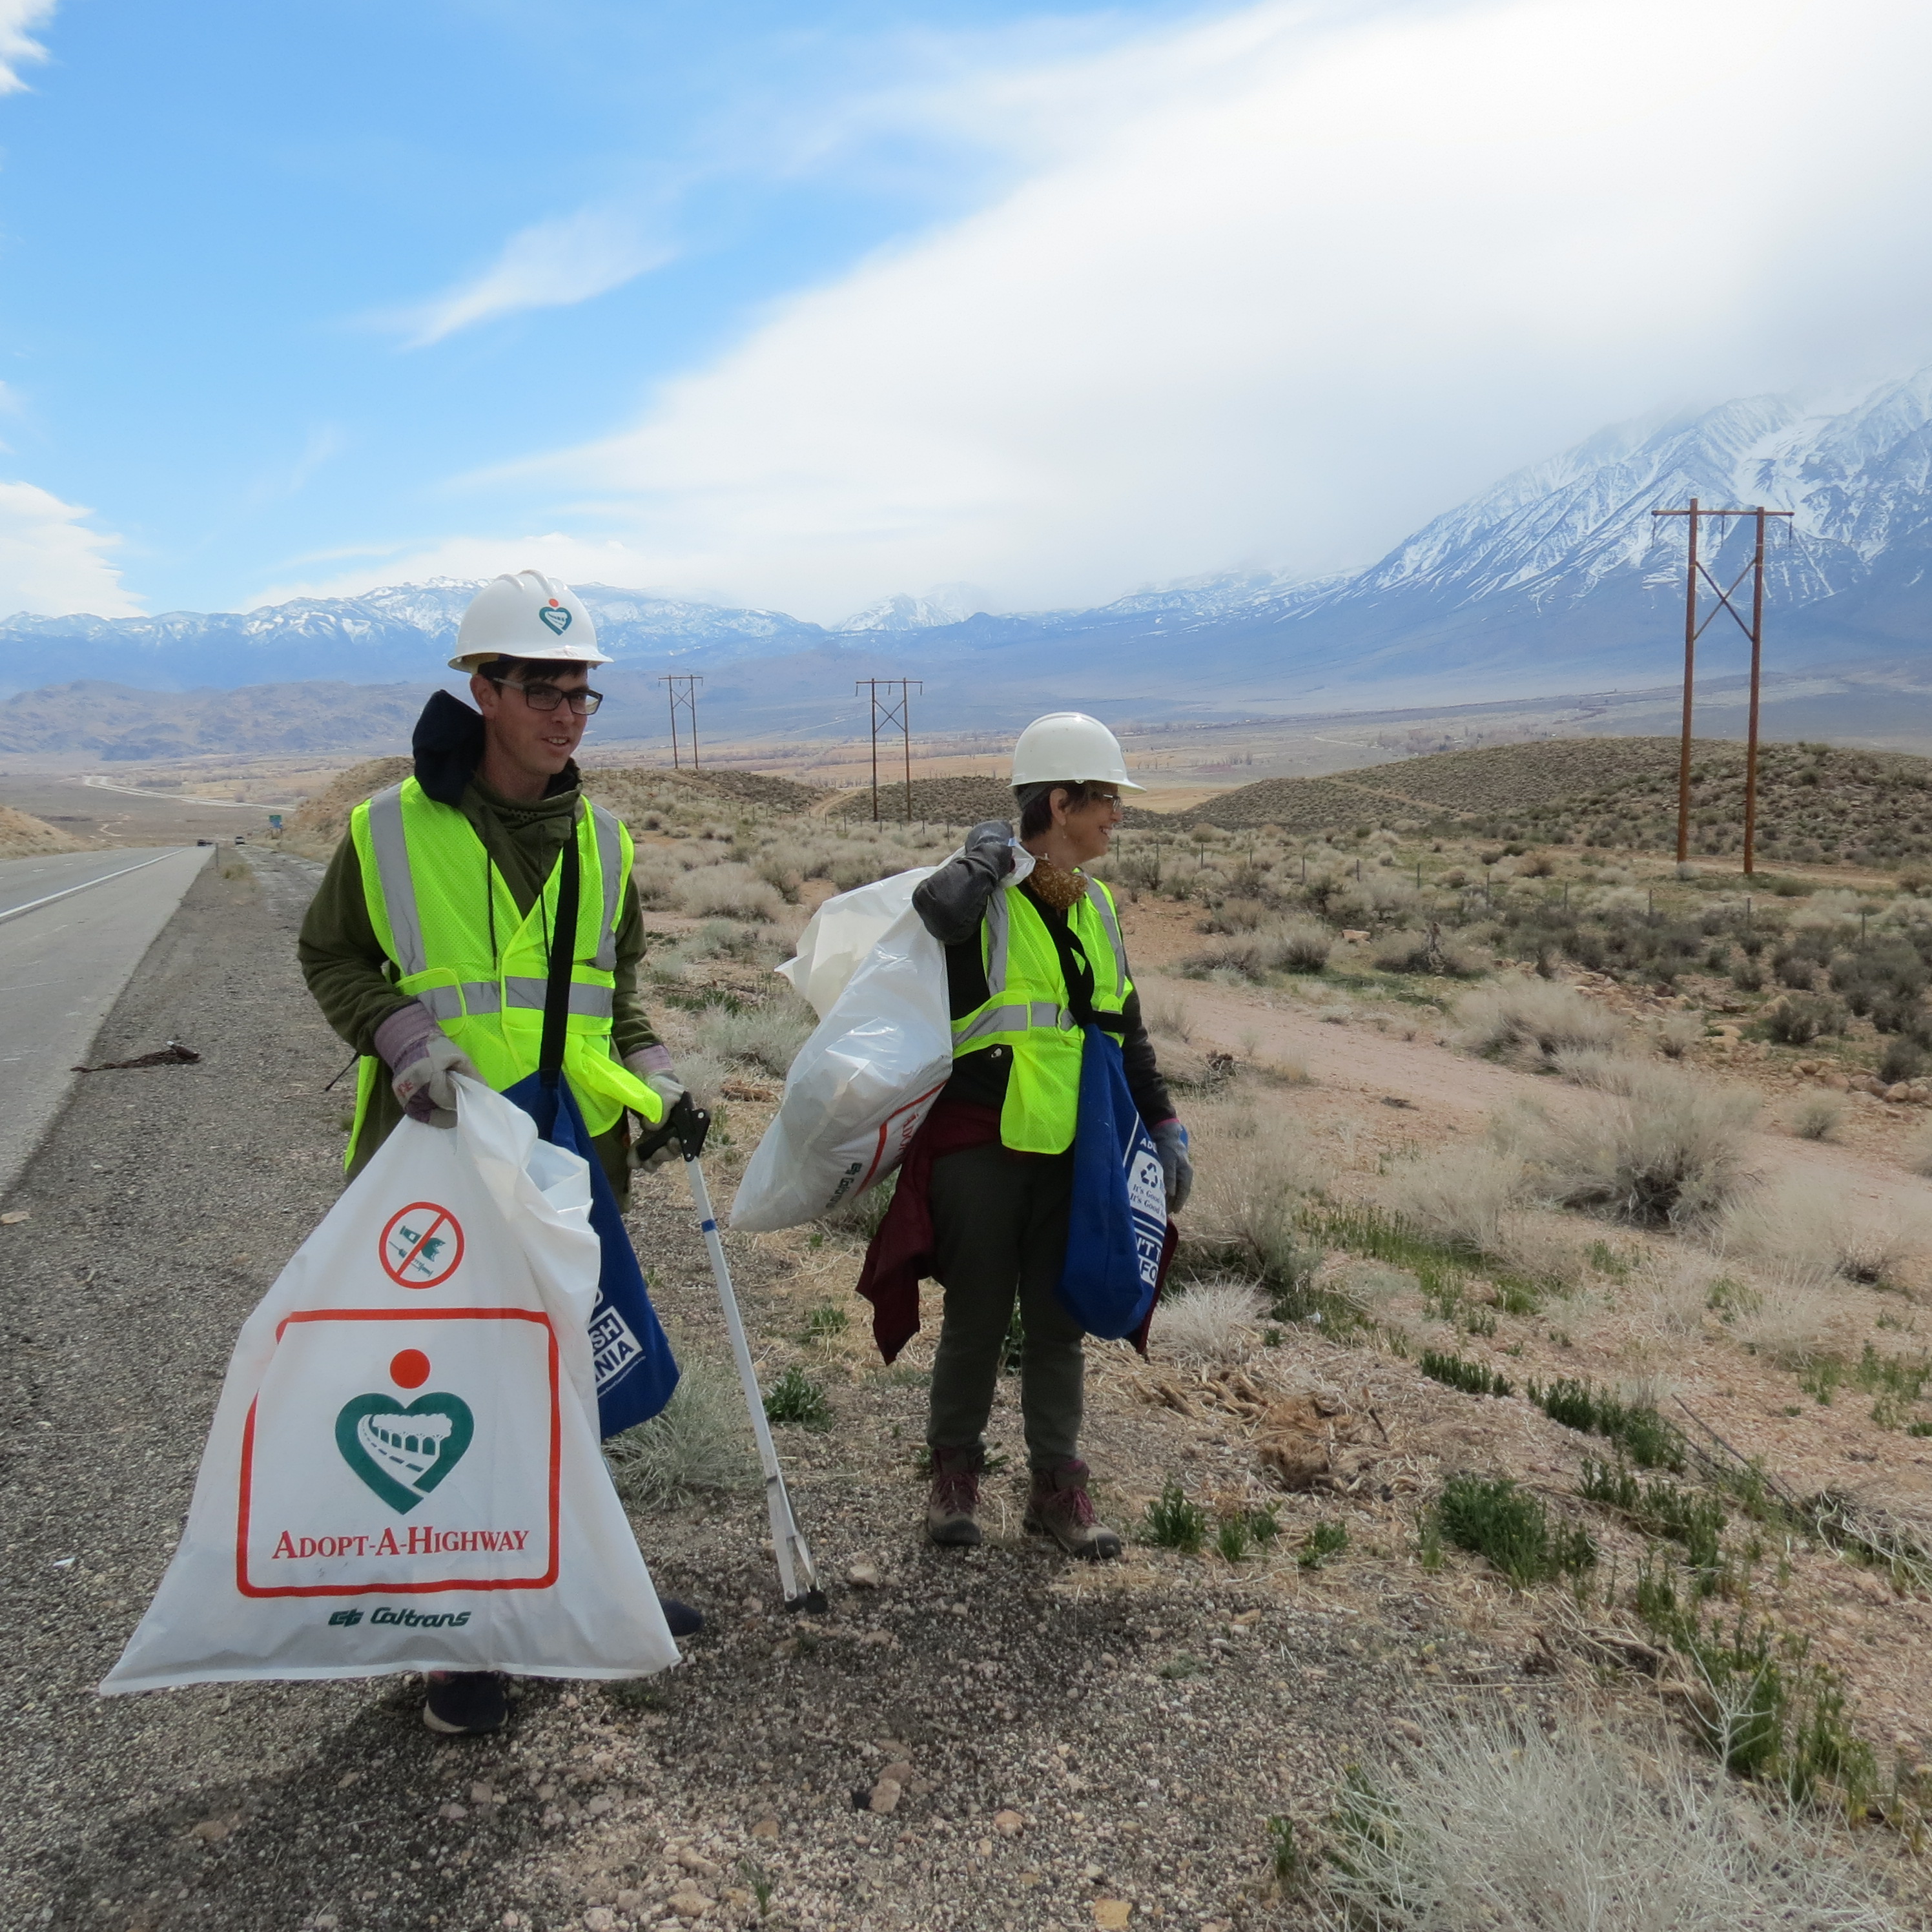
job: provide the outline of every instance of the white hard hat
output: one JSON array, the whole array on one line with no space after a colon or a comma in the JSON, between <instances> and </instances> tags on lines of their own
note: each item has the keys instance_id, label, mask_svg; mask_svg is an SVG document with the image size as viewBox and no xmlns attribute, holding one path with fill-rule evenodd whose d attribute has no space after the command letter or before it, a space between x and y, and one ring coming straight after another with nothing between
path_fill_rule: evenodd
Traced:
<instances>
[{"instance_id":1,"label":"white hard hat","mask_svg":"<svg viewBox=\"0 0 1932 1932\"><path fill-rule=\"evenodd\" d=\"M598 649L595 625L584 605L566 584L534 570L499 575L483 586L469 604L460 623L456 654L448 662L452 668L468 670L497 656L560 661L596 667L613 661Z\"/></svg>"},{"instance_id":2,"label":"white hard hat","mask_svg":"<svg viewBox=\"0 0 1932 1932\"><path fill-rule=\"evenodd\" d=\"M1016 788L1036 784L1088 782L1111 782L1127 790L1144 790L1128 778L1121 747L1112 732L1097 720L1076 711L1047 714L1030 724L1020 735L1013 751L1011 784Z\"/></svg>"}]
</instances>

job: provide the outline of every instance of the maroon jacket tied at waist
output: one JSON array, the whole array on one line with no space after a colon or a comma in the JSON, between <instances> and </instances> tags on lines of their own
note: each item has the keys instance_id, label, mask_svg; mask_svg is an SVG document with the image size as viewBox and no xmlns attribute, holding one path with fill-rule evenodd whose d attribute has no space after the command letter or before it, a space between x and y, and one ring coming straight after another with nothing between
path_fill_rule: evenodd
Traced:
<instances>
[{"instance_id":1,"label":"maroon jacket tied at waist","mask_svg":"<svg viewBox=\"0 0 1932 1932\"><path fill-rule=\"evenodd\" d=\"M892 1199L868 1247L856 1290L874 1306L873 1333L883 1359L890 1364L919 1328L919 1291L920 1281L932 1274L936 1258L929 1194L933 1163L947 1155L1000 1141L1000 1109L942 1099L914 1138L904 1156ZM1160 1263L1162 1286L1176 1245L1178 1231L1170 1217ZM1152 1308L1131 1341L1136 1351L1145 1356Z\"/></svg>"},{"instance_id":2,"label":"maroon jacket tied at waist","mask_svg":"<svg viewBox=\"0 0 1932 1932\"><path fill-rule=\"evenodd\" d=\"M874 1306L873 1333L884 1360L890 1364L919 1328L919 1286L934 1264L934 1235L928 1198L932 1165L938 1158L1000 1141L1000 1109L942 1100L912 1140L902 1163L892 1200L867 1250L856 1292Z\"/></svg>"}]
</instances>

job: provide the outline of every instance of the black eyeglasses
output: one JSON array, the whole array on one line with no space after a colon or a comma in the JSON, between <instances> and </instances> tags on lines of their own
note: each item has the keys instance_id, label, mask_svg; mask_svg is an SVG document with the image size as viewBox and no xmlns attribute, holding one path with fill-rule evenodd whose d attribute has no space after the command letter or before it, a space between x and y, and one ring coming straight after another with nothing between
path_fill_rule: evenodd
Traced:
<instances>
[{"instance_id":1,"label":"black eyeglasses","mask_svg":"<svg viewBox=\"0 0 1932 1932\"><path fill-rule=\"evenodd\" d=\"M603 700L602 694L585 687L568 692L548 683L526 684L484 674L499 688L508 688L520 691L529 707L541 712L553 712L567 700L574 716L587 716L596 712Z\"/></svg>"}]
</instances>

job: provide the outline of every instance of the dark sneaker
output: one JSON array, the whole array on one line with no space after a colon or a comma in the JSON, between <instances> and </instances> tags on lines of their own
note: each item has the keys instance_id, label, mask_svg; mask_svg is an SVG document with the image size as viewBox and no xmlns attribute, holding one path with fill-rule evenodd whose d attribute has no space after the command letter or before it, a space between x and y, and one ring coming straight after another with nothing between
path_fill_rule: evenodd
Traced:
<instances>
[{"instance_id":1,"label":"dark sneaker","mask_svg":"<svg viewBox=\"0 0 1932 1932\"><path fill-rule=\"evenodd\" d=\"M928 1498L927 1526L929 1539L935 1544L948 1546L971 1546L982 1542L982 1532L976 1518L979 1477L984 1467L984 1450L976 1445L962 1448L934 1448L932 1451L933 1474Z\"/></svg>"},{"instance_id":2,"label":"dark sneaker","mask_svg":"<svg viewBox=\"0 0 1932 1932\"><path fill-rule=\"evenodd\" d=\"M430 1673L423 1712L424 1724L432 1731L444 1736L481 1736L500 1730L507 1719L508 1708L504 1678L494 1671Z\"/></svg>"},{"instance_id":3,"label":"dark sneaker","mask_svg":"<svg viewBox=\"0 0 1932 1932\"><path fill-rule=\"evenodd\" d=\"M700 1612L678 1600L659 1597L658 1604L670 1634L675 1638L687 1638L699 1634L704 1629L705 1620Z\"/></svg>"},{"instance_id":4,"label":"dark sneaker","mask_svg":"<svg viewBox=\"0 0 1932 1932\"><path fill-rule=\"evenodd\" d=\"M1088 1491L1088 1466L1078 1459L1069 1459L1047 1470L1035 1471L1024 1526L1029 1531L1051 1535L1067 1553L1094 1561L1116 1558L1122 1554L1122 1540L1117 1532L1097 1522Z\"/></svg>"}]
</instances>

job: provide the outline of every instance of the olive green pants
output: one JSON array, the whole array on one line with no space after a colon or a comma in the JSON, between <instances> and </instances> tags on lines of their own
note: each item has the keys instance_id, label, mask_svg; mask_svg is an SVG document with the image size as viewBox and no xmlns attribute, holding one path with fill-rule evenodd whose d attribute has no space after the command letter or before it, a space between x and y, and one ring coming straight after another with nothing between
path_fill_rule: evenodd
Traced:
<instances>
[{"instance_id":1,"label":"olive green pants","mask_svg":"<svg viewBox=\"0 0 1932 1932\"><path fill-rule=\"evenodd\" d=\"M1076 1456L1083 1409L1083 1330L1062 1307L1056 1292L1067 1240L1073 1156L1021 1156L990 1144L943 1156L933 1165L929 1200L934 1234L935 1274L944 1288L944 1318L932 1380L928 1439L934 1448L979 1445L989 1417L1016 1293L1024 1332L1020 1396L1030 1466L1037 1472Z\"/></svg>"}]
</instances>

